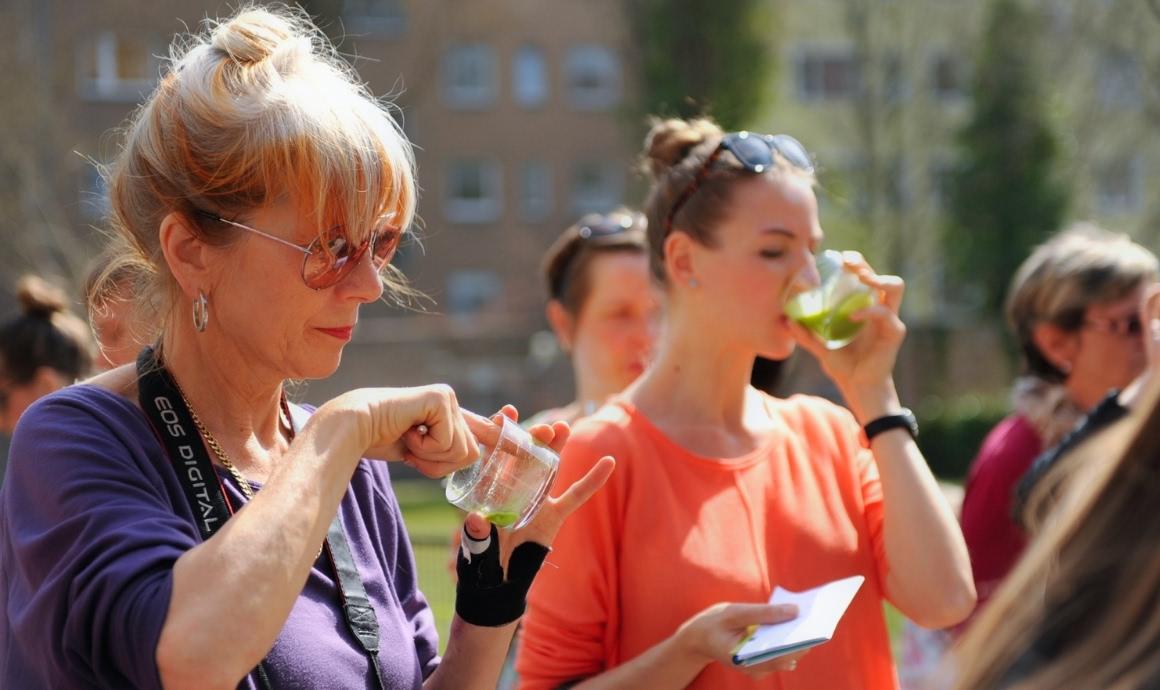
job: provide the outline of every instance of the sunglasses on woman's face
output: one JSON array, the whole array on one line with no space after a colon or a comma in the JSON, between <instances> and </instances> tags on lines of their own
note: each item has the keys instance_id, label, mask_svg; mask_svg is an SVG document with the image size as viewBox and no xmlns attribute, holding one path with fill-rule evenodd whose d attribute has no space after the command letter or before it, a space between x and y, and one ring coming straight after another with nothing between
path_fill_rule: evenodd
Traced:
<instances>
[{"instance_id":1,"label":"sunglasses on woman's face","mask_svg":"<svg viewBox=\"0 0 1160 690\"><path fill-rule=\"evenodd\" d=\"M1133 314L1128 316L1117 318L1096 319L1086 318L1083 323L1085 327L1095 330L1122 336L1138 337L1142 332L1142 323L1138 314Z\"/></svg>"},{"instance_id":2,"label":"sunglasses on woman's face","mask_svg":"<svg viewBox=\"0 0 1160 690\"><path fill-rule=\"evenodd\" d=\"M370 251L372 263L376 271L380 271L392 260L402 234L398 228L387 226L375 232L361 244L353 245L337 225L307 245L300 245L240 223L226 219L208 212L198 211L199 215L214 221L236 227L301 251L305 255L302 268L302 277L305 284L312 289L321 290L335 285L348 275L358 264L364 254Z\"/></svg>"},{"instance_id":3,"label":"sunglasses on woman's face","mask_svg":"<svg viewBox=\"0 0 1160 690\"><path fill-rule=\"evenodd\" d=\"M758 175L775 166L776 159L775 154L779 155L794 167L810 174L814 173L814 165L809 153L801 143L791 136L784 134L771 135L767 134L756 134L744 131L724 135L719 144L698 170L694 178L674 203L666 219L665 230L666 236L672 229L673 221L677 213L696 191L710 172L712 166L724 151L729 151L747 171Z\"/></svg>"}]
</instances>

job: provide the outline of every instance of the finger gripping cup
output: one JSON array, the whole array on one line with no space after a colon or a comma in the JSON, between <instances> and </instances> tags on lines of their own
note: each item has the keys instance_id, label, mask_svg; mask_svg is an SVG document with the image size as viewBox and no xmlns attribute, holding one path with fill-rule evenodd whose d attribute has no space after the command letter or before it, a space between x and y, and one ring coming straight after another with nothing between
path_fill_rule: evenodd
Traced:
<instances>
[{"instance_id":1,"label":"finger gripping cup","mask_svg":"<svg viewBox=\"0 0 1160 690\"><path fill-rule=\"evenodd\" d=\"M873 305L876 301L872 290L853 274L845 270L841 252L827 250L818 256L816 260L820 283L819 287L797 294L786 303L785 310L787 316L811 331L821 340L827 349L839 349L853 340L863 327L864 323L851 320L850 316L857 311Z\"/></svg>"},{"instance_id":2,"label":"finger gripping cup","mask_svg":"<svg viewBox=\"0 0 1160 690\"><path fill-rule=\"evenodd\" d=\"M505 416L496 439L479 439L482 451L481 457L477 462L450 475L445 492L447 501L466 511L479 513L498 527L517 529L527 524L533 517L548 495L559 465L559 457L553 450L535 440L515 422Z\"/></svg>"}]
</instances>

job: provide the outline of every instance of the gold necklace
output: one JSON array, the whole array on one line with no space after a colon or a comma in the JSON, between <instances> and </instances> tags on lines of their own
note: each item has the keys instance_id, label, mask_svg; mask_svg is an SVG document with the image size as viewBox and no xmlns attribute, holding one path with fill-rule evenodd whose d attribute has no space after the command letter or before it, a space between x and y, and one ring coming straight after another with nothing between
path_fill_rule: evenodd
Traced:
<instances>
[{"instance_id":1,"label":"gold necklace","mask_svg":"<svg viewBox=\"0 0 1160 690\"><path fill-rule=\"evenodd\" d=\"M227 469L235 480L247 501L253 500L255 493L251 484L230 460L224 450L202 422L176 379L170 375L170 379L173 383L188 410L195 425L204 440L217 457L220 464ZM280 423L283 423L282 415L285 415L285 422L290 431L291 440L294 436L294 428L284 393L280 399ZM326 544L325 538L315 557L315 561L320 557Z\"/></svg>"},{"instance_id":2,"label":"gold necklace","mask_svg":"<svg viewBox=\"0 0 1160 690\"><path fill-rule=\"evenodd\" d=\"M216 439L205 426L193 408L181 387L177 385L178 391L189 412L196 427L206 443L215 454L220 464L230 472L247 500L252 500L255 495L252 485L236 467Z\"/></svg>"}]
</instances>

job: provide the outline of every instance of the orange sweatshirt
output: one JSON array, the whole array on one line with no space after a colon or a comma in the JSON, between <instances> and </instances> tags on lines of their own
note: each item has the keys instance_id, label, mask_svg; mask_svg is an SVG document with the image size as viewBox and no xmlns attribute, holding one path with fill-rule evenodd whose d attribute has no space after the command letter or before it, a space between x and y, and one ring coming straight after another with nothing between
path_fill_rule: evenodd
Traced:
<instances>
[{"instance_id":1,"label":"orange sweatshirt","mask_svg":"<svg viewBox=\"0 0 1160 690\"><path fill-rule=\"evenodd\" d=\"M788 400L766 399L777 425L757 450L743 457L724 459L696 456L675 443L626 401L619 398L579 426L564 450L557 486L569 486L604 455L613 455L619 464L606 486L566 521L530 593L517 666L523 690L551 690L568 681L589 677L628 661L673 634L687 619L716 602L765 603L777 585L796 592L858 573L867 578L830 641L810 651L793 670L756 680L714 661L689 686L709 690L768 688L787 690L888 689L898 687L881 603L886 573L881 487L875 460L861 442L859 426L848 411L819 398L796 395Z\"/></svg>"}]
</instances>

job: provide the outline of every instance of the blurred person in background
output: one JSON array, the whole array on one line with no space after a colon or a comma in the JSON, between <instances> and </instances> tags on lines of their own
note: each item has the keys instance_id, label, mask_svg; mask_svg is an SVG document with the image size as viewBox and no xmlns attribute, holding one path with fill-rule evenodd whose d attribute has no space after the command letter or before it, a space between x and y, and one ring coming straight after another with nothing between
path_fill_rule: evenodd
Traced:
<instances>
[{"instance_id":1,"label":"blurred person in background","mask_svg":"<svg viewBox=\"0 0 1160 690\"><path fill-rule=\"evenodd\" d=\"M1014 515L1032 536L1045 518L1044 510L1051 505L1051 491L1047 490L1034 504L1035 509L1031 510L1030 497L1041 483L1046 481L1060 461L1092 435L1125 419L1150 381L1155 378L1160 367L1160 284L1153 284L1146 290L1140 314L1142 336L1146 344L1147 366L1144 372L1121 390L1113 389L1085 415L1079 425L1065 436L1061 442L1040 455L1021 479L1016 492Z\"/></svg>"},{"instance_id":2,"label":"blurred person in background","mask_svg":"<svg viewBox=\"0 0 1160 690\"><path fill-rule=\"evenodd\" d=\"M653 361L641 378L578 426L561 458L560 478L582 477L604 452L615 452L619 468L604 489L573 515L554 545L551 560L530 592L517 665L522 689L677 688L891 689L897 684L882 603L887 598L905 613L933 626L957 624L974 606L968 559L957 524L914 441L915 426L897 398L891 372L906 329L897 316L904 288L901 278L877 275L858 254L845 254L846 267L875 292L880 303L853 313L865 326L853 343L834 351L785 315L786 298L820 282L814 259L823 239L817 211L812 160L801 144L786 135L727 134L709 120L669 120L655 123L643 148L653 179L647 207L651 273L665 291L664 320ZM858 574L866 578L830 641L807 652L744 668L732 664L732 653L751 625L793 620L794 609L766 604L776 586L799 591ZM798 343L813 354L853 408L849 410L813 396L774 399L749 385L756 355L784 360Z\"/></svg>"},{"instance_id":3,"label":"blurred person in background","mask_svg":"<svg viewBox=\"0 0 1160 690\"><path fill-rule=\"evenodd\" d=\"M68 309L68 297L63 290L36 276L24 276L17 283L17 297L22 313L0 324L0 434L10 437L23 413L36 400L89 374L93 358L93 344L85 323ZM7 456L5 452L0 458L0 482L3 478Z\"/></svg>"},{"instance_id":4,"label":"blurred person in background","mask_svg":"<svg viewBox=\"0 0 1160 690\"><path fill-rule=\"evenodd\" d=\"M1145 289L1157 280L1157 257L1125 235L1117 234L1089 225L1078 225L1063 231L1035 249L1016 272L1006 302L1006 319L1022 354L1022 374L1013 387L1013 412L988 434L968 473L961 514L962 529L970 554L980 609L1013 567L1025 548L1027 537L1013 515L1016 486L1035 458L1043 451L1057 444L1110 390L1124 387L1144 371L1146 359L1140 314Z\"/></svg>"},{"instance_id":5,"label":"blurred person in background","mask_svg":"<svg viewBox=\"0 0 1160 690\"><path fill-rule=\"evenodd\" d=\"M608 214L588 214L564 231L545 254L542 269L549 297L546 314L561 349L569 355L574 375L576 399L563 407L543 411L528 421L545 422L560 420L572 423L591 414L611 396L623 390L644 371L649 359L659 319L659 294L649 277L644 215L624 208Z\"/></svg>"},{"instance_id":6,"label":"blurred person in background","mask_svg":"<svg viewBox=\"0 0 1160 690\"><path fill-rule=\"evenodd\" d=\"M118 261L125 252L112 248L103 252L90 269L85 284L85 302L87 306L89 324L91 328L99 350L97 368L103 371L134 362L140 350L151 338L140 332L140 327L134 317L134 291L139 288L148 289L134 282L134 267L131 263Z\"/></svg>"},{"instance_id":7,"label":"blurred person in background","mask_svg":"<svg viewBox=\"0 0 1160 690\"><path fill-rule=\"evenodd\" d=\"M274 10L247 6L223 21L206 20L204 32L175 39L170 63L156 89L134 115L109 180L112 228L123 241L122 261L151 286L132 293L159 338L130 364L44 397L27 410L13 438L8 476L0 500L0 685L25 690L84 688L328 688L489 690L494 687L527 591L563 519L601 485L613 468L611 459L546 503L527 526L500 534L477 513L467 517L456 605L445 653L441 658L432 613L418 585L415 561L385 461L406 461L427 476L443 476L479 457L477 439L496 434L494 423L466 413L449 387L365 388L345 393L313 410L288 402L286 381L328 377L337 369L364 304L407 289L390 261L416 210L413 149L384 103L375 99L304 12L281 5ZM567 424L533 427L535 438L558 449L568 437Z\"/></svg>"},{"instance_id":8,"label":"blurred person in background","mask_svg":"<svg viewBox=\"0 0 1160 690\"><path fill-rule=\"evenodd\" d=\"M542 271L549 299L545 312L561 349L568 354L573 368L576 399L563 407L544 410L527 420L526 424L565 422L573 424L590 415L611 396L622 391L643 372L648 363L660 315L659 294L649 275L645 216L622 207L608 214L587 214L563 232L543 255ZM517 687L518 678L514 665L519 636L517 631L497 688L507 690ZM452 537L452 556L447 565L453 576L460 531Z\"/></svg>"},{"instance_id":9,"label":"blurred person in background","mask_svg":"<svg viewBox=\"0 0 1160 690\"><path fill-rule=\"evenodd\" d=\"M1061 460L1051 477L1061 480L1054 486L1041 484L1030 499L1033 511L1040 512L1037 501L1048 500L1047 520L1022 559L958 643L950 673L955 690L1055 690L1059 689L1160 690L1160 511L1160 380L1150 379L1125 422L1096 433Z\"/></svg>"}]
</instances>

